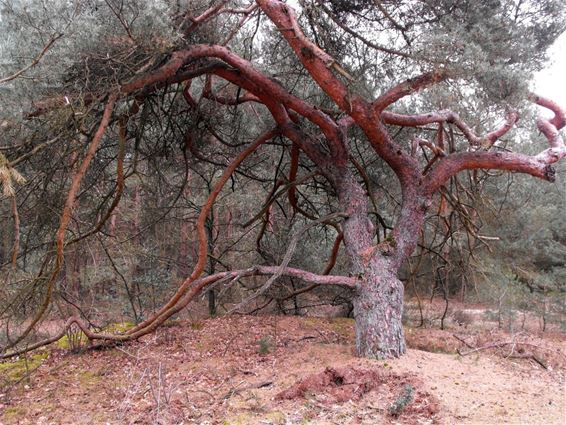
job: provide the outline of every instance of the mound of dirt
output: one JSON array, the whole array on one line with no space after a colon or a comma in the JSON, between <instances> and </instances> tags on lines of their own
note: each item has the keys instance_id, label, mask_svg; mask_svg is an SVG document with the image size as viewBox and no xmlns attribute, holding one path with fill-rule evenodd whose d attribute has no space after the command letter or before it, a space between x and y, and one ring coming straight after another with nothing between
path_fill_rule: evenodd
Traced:
<instances>
[{"instance_id":1,"label":"mound of dirt","mask_svg":"<svg viewBox=\"0 0 566 425\"><path fill-rule=\"evenodd\" d=\"M329 396L326 400L327 403L342 402L352 400L357 401L365 394L375 389L385 382L384 378L377 370L368 370L352 368L333 368L329 367L321 373L313 374L301 380L290 388L277 394L276 399L285 399L289 400L299 398L304 398L306 393L320 394L323 393Z\"/></svg>"},{"instance_id":2,"label":"mound of dirt","mask_svg":"<svg viewBox=\"0 0 566 425\"><path fill-rule=\"evenodd\" d=\"M373 369L369 369L350 367L343 367L339 368L327 367L323 372L309 375L297 382L289 388L276 395L276 400L291 400L316 395L325 404L343 403L349 401L357 402L367 393L378 389L385 394L398 394L397 398L392 402L388 410L390 415L396 417L402 416L405 421L410 418L425 417L431 418L439 412L437 400L430 394L414 387L420 387L420 383L406 374L395 374Z\"/></svg>"}]
</instances>

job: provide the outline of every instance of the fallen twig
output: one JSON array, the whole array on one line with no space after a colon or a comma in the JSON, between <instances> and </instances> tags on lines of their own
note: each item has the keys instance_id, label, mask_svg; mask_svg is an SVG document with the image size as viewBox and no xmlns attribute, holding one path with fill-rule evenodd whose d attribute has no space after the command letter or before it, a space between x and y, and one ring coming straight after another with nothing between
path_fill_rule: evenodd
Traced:
<instances>
[{"instance_id":1,"label":"fallen twig","mask_svg":"<svg viewBox=\"0 0 566 425\"><path fill-rule=\"evenodd\" d=\"M508 358L519 359L527 359L527 360L531 359L534 361L546 370L548 370L548 367L544 361L533 354L528 353L526 354L514 354L510 356L508 356Z\"/></svg>"},{"instance_id":2,"label":"fallen twig","mask_svg":"<svg viewBox=\"0 0 566 425\"><path fill-rule=\"evenodd\" d=\"M253 389L257 389L267 387L273 384L273 381L261 381L261 382L254 384L252 384L238 388L240 384L244 383L242 382L232 389L221 398L224 400L226 400L239 393L248 390Z\"/></svg>"},{"instance_id":3,"label":"fallen twig","mask_svg":"<svg viewBox=\"0 0 566 425\"><path fill-rule=\"evenodd\" d=\"M466 341L462 338L455 334L453 334L451 335L459 341L466 345L469 348L474 349L477 348L473 346Z\"/></svg>"},{"instance_id":4,"label":"fallen twig","mask_svg":"<svg viewBox=\"0 0 566 425\"><path fill-rule=\"evenodd\" d=\"M566 357L562 352L543 347L535 344L525 342L509 341L501 342L490 344L467 351L463 352L458 349L458 353L462 356L466 356L473 353L493 348L500 348L509 345L514 345L518 344L520 345L532 347L543 350L548 351L554 352L561 355L561 356Z\"/></svg>"}]
</instances>

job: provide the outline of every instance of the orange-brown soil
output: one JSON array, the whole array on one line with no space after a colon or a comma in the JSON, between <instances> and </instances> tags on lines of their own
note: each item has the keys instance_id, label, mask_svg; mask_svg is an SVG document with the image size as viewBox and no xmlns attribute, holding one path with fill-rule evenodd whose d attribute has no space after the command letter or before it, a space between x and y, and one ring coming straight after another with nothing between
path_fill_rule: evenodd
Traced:
<instances>
[{"instance_id":1,"label":"orange-brown soil","mask_svg":"<svg viewBox=\"0 0 566 425\"><path fill-rule=\"evenodd\" d=\"M456 330L407 329L407 340L411 349L400 359L383 361L357 358L353 355L353 321L349 319L244 316L212 319L197 322L179 321L137 341L113 348L90 350L77 354L49 347L49 356L40 367L16 385L6 385L0 392L0 424L336 424L566 424L563 374L565 339L558 335L544 339L525 333L511 335L500 332ZM472 352L490 344L494 347Z\"/></svg>"}]
</instances>

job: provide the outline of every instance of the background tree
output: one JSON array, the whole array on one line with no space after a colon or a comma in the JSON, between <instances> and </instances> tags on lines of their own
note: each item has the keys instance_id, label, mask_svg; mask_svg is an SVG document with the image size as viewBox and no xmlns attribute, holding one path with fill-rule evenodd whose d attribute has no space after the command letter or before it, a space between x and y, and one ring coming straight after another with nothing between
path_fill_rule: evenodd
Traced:
<instances>
[{"instance_id":1,"label":"background tree","mask_svg":"<svg viewBox=\"0 0 566 425\"><path fill-rule=\"evenodd\" d=\"M544 64L546 49L564 29L564 11L558 1L417 2L301 2L299 16L291 6L277 0L258 0L251 4L223 1L215 4L111 1L27 3L5 2L2 17L4 80L5 164L29 179L16 195L27 240L20 255L21 276L7 278L2 287L9 297L0 315L7 324L22 305L27 307L17 327L6 326L3 351L23 344L54 305L63 302L70 316L64 327L77 324L90 339L128 340L148 333L177 313L207 287L256 275L271 276L229 311L241 310L243 306L272 290L275 282L284 275L312 284L293 293L320 286L341 286L351 293L358 355L382 358L403 355L405 348L401 318L403 298L402 268L419 243L429 212L437 212L447 240L455 241L454 229L445 218L449 207L456 210L473 235L473 212L463 206L458 175L467 170L498 170L524 173L553 182L556 176L552 165L566 155L566 148L559 132L565 123L564 112L554 102L528 93L529 76ZM100 246L126 289L137 324L122 335L98 332L83 319L90 317L79 304L80 284L70 291L61 275L74 245L83 253L95 239L97 248L86 262L99 263ZM153 244L161 231L177 236L184 220L195 220L195 253L179 260L193 265L192 272L163 304L171 267L144 258L171 259L175 245ZM549 146L530 155L514 152L512 141L524 133L515 129L520 116L529 117L528 100L555 113L535 122ZM243 246L256 246L239 257L254 266L237 269L229 248L218 258L210 239L231 231L235 214L249 216L231 237ZM293 259L296 249L309 233L329 248L327 265L307 257ZM126 239L136 245L129 254L130 275L105 245L109 237L120 250L126 241L116 233L129 233ZM233 211L220 222L210 213L218 199ZM141 287L155 281L149 308L143 306ZM342 245L346 257L338 274L330 275ZM189 182L196 172L207 184L193 191ZM468 193L484 181L479 173L472 172ZM132 224L126 231L115 221L129 213ZM56 339L61 333L23 348L28 350ZM535 142L515 144L528 151Z\"/></svg>"}]
</instances>

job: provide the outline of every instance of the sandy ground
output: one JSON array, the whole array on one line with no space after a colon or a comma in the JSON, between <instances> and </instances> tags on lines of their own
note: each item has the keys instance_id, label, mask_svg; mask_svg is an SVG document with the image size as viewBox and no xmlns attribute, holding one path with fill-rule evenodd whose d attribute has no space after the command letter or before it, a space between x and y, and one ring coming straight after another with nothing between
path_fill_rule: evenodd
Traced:
<instances>
[{"instance_id":1,"label":"sandy ground","mask_svg":"<svg viewBox=\"0 0 566 425\"><path fill-rule=\"evenodd\" d=\"M5 385L0 392L0 424L333 424L566 424L566 395L564 383L564 340L561 336L541 340L529 335L529 347L542 347L536 354L546 367L535 361L517 343L503 351L483 350L464 356L454 353L454 347L468 349L453 337L453 331L413 329L407 331L409 345L453 352L447 353L411 349L400 359L385 361L356 358L353 354L353 324L352 320L285 317L249 317L245 316L193 322L179 322L139 341L111 349L91 350L78 354L52 348L47 359L26 379L16 385ZM309 388L301 397L281 399L281 393L330 368L354 372L361 382L338 381ZM409 386L414 392L410 404L398 415L392 415L392 406L401 399ZM460 330L459 336L470 342L479 339ZM350 393L357 396L345 400L337 396ZM512 352L522 353L522 359L511 358ZM369 386L365 377L378 382ZM510 336L498 334L499 341Z\"/></svg>"},{"instance_id":2,"label":"sandy ground","mask_svg":"<svg viewBox=\"0 0 566 425\"><path fill-rule=\"evenodd\" d=\"M445 423L474 424L566 424L566 405L564 384L559 375L540 370L535 366L503 359L479 355L467 357L410 350L408 354L400 360L392 361L392 367L397 371L409 371L417 374L425 382L425 386L438 397L444 409Z\"/></svg>"}]
</instances>

